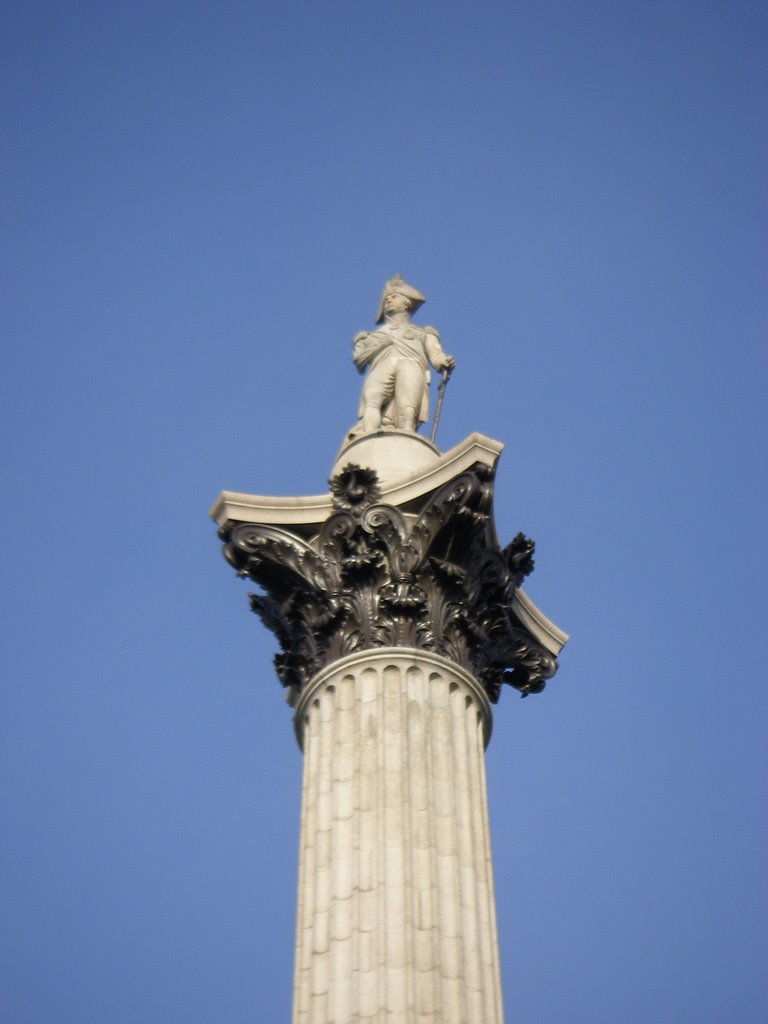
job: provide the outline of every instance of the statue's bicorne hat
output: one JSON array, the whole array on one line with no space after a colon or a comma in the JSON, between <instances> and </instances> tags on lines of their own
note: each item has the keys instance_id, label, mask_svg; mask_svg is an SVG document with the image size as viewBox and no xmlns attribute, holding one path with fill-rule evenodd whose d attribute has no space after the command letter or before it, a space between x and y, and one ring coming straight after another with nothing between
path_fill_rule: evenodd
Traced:
<instances>
[{"instance_id":1,"label":"statue's bicorne hat","mask_svg":"<svg viewBox=\"0 0 768 1024\"><path fill-rule=\"evenodd\" d=\"M424 296L403 280L399 273L391 279L387 281L382 292L375 321L377 323L381 323L384 318L384 299L387 294L394 293L406 296L411 302L411 310L414 311L420 307L426 300Z\"/></svg>"}]
</instances>

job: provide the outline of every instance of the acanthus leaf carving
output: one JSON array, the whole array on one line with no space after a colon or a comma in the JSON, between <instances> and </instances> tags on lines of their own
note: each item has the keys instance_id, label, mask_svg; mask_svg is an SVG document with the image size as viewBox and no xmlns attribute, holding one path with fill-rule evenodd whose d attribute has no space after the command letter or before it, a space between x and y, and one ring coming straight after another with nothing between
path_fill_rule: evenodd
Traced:
<instances>
[{"instance_id":1,"label":"acanthus leaf carving","mask_svg":"<svg viewBox=\"0 0 768 1024\"><path fill-rule=\"evenodd\" d=\"M330 483L335 508L312 545L285 530L258 524L235 524L222 529L225 556L238 572L259 584L266 593L249 595L252 608L276 637L283 651L275 657L276 672L294 699L315 673L343 655L375 647L402 646L431 651L453 660L480 678L492 702L497 700L504 682L526 695L541 691L558 666L556 661L515 617L511 601L520 582L533 568L534 543L520 533L501 551L491 524L492 472L480 463L432 494L410 527L401 510L379 502L379 484L373 471L350 465Z\"/></svg>"}]
</instances>

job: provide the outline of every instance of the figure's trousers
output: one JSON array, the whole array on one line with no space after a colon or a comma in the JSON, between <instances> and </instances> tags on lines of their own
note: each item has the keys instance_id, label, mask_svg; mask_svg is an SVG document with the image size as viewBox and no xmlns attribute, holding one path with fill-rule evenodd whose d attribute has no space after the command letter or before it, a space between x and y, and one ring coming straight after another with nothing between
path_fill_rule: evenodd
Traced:
<instances>
[{"instance_id":1,"label":"figure's trousers","mask_svg":"<svg viewBox=\"0 0 768 1024\"><path fill-rule=\"evenodd\" d=\"M366 431L374 430L381 426L382 410L393 402L396 419L395 426L402 429L415 430L424 397L425 381L425 370L417 359L402 357L390 356L371 370L363 387L363 424Z\"/></svg>"}]
</instances>

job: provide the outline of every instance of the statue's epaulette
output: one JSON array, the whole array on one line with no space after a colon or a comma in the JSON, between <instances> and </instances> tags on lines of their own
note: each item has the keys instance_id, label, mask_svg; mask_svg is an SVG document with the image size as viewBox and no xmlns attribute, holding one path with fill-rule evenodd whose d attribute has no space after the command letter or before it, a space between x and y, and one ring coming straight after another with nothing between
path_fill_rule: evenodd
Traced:
<instances>
[{"instance_id":1,"label":"statue's epaulette","mask_svg":"<svg viewBox=\"0 0 768 1024\"><path fill-rule=\"evenodd\" d=\"M425 325L422 330L433 334L439 338L439 334L438 330L434 327L429 325Z\"/></svg>"}]
</instances>

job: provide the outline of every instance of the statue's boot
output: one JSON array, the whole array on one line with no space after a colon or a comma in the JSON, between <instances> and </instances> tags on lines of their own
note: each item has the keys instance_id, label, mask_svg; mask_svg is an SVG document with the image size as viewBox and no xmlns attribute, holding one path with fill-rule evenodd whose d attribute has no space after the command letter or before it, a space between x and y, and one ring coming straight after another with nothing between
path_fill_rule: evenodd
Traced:
<instances>
[{"instance_id":1,"label":"statue's boot","mask_svg":"<svg viewBox=\"0 0 768 1024\"><path fill-rule=\"evenodd\" d=\"M367 405L364 407L362 420L363 424L363 433L375 432L381 428L381 411L379 407L374 405Z\"/></svg>"}]
</instances>

